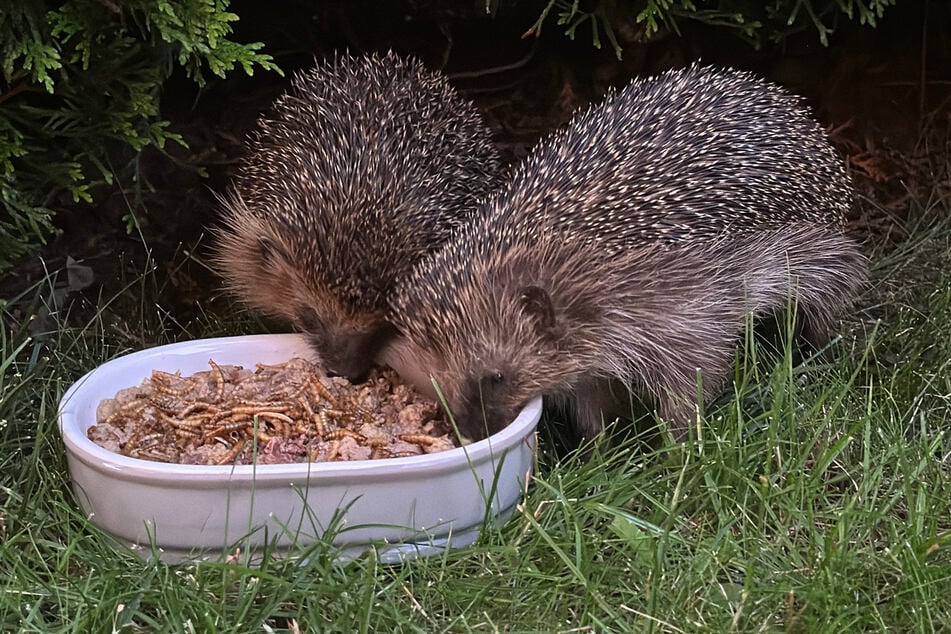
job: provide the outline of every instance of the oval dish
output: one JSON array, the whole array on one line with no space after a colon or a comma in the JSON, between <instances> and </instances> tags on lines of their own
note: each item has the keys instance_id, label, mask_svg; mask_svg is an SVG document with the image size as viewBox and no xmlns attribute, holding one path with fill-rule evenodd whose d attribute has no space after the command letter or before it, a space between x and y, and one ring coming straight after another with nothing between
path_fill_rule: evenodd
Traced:
<instances>
[{"instance_id":1,"label":"oval dish","mask_svg":"<svg viewBox=\"0 0 951 634\"><path fill-rule=\"evenodd\" d=\"M199 556L217 556L237 544L252 550L266 545L280 549L306 546L326 537L352 555L375 546L384 560L441 553L445 548L470 545L477 537L486 518L505 518L511 513L532 473L534 432L541 413L541 398L531 401L511 424L487 439L445 452L409 457L346 462L208 466L159 463L119 455L88 440L86 431L94 422L99 401L113 397L119 389L140 384L155 369L187 375L207 369L208 360L253 368L255 363L279 363L296 356L309 356L306 342L300 335L254 335L191 341L151 348L114 359L91 371L70 387L61 400L59 418L74 493L93 523L144 556L150 556L153 542L161 558L170 561Z\"/></svg>"}]
</instances>

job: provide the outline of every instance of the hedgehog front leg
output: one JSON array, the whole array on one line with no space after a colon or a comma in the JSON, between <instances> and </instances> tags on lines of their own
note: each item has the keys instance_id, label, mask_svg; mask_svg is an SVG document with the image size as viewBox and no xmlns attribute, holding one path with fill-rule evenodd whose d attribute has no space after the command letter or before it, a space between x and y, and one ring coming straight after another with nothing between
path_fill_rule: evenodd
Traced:
<instances>
[{"instance_id":1,"label":"hedgehog front leg","mask_svg":"<svg viewBox=\"0 0 951 634\"><path fill-rule=\"evenodd\" d=\"M574 402L575 425L584 438L590 438L602 432L605 426L618 419L630 420L634 418L634 398L629 387L619 380L597 376L586 376L575 385L571 394Z\"/></svg>"},{"instance_id":2,"label":"hedgehog front leg","mask_svg":"<svg viewBox=\"0 0 951 634\"><path fill-rule=\"evenodd\" d=\"M698 396L704 402L708 401L722 386L728 374L728 367L708 368L695 373L695 380L691 383L685 381L676 385L670 384L655 387L656 408L659 418L666 422L675 440L681 442L686 441L691 425L695 425L702 403L698 402Z\"/></svg>"},{"instance_id":3,"label":"hedgehog front leg","mask_svg":"<svg viewBox=\"0 0 951 634\"><path fill-rule=\"evenodd\" d=\"M636 394L648 395L653 401L658 417L667 423L675 440L685 442L691 425L695 423L698 412L698 397L705 403L718 393L728 381L732 365L731 349L727 348L716 354L682 355L678 358L679 366L675 369L669 364L661 374L655 365L648 379L645 375L630 383L619 378L587 377L575 385L572 395L574 401L575 423L584 438L590 438L604 430L605 425L618 419L631 420L635 417Z\"/></svg>"},{"instance_id":4,"label":"hedgehog front leg","mask_svg":"<svg viewBox=\"0 0 951 634\"><path fill-rule=\"evenodd\" d=\"M724 337L720 342L697 340L688 346L674 346L669 349L665 359L642 374L641 380L647 392L653 396L658 416L667 423L675 440L682 442L686 439L691 425L695 424L698 414L698 397L705 403L718 393L728 381L732 365L734 339Z\"/></svg>"}]
</instances>

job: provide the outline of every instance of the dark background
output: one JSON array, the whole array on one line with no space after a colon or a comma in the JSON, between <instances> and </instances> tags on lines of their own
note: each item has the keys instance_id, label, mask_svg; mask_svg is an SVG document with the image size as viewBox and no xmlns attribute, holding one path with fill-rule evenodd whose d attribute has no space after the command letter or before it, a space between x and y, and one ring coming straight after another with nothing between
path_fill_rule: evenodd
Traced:
<instances>
[{"instance_id":1,"label":"dark background","mask_svg":"<svg viewBox=\"0 0 951 634\"><path fill-rule=\"evenodd\" d=\"M215 78L202 90L183 75L174 75L163 90L163 115L188 142L188 148L148 149L141 159L134 182L128 178L95 199L97 204L62 205L54 220L63 231L37 256L24 261L0 280L0 297L10 297L65 266L69 256L91 268L93 284L74 296L92 308L118 293L138 271L154 275L158 301L185 324L200 313L231 310L231 300L221 294L219 281L208 265L209 229L216 221L215 192L223 192L243 149L243 139L296 70L337 52L395 51L415 54L433 68L441 68L458 88L483 110L507 159L517 161L543 135L563 124L575 108L598 99L609 86L622 86L633 77L685 65L694 60L752 70L804 96L848 164L859 195L849 222L851 231L873 250L886 249L904 236L910 224L929 214L947 213L951 190L948 167L951 102L951 3L904 1L887 10L877 29L842 21L825 47L811 28L757 49L728 30L681 19L677 32L663 31L646 42L634 24L619 18L614 29L624 50L620 61L605 41L600 51L591 44L590 28L581 28L573 42L553 20L547 21L540 37L522 37L537 18L543 2L505 2L493 17L482 15L482 2L309 2L265 3L241 0L230 6L240 17L234 39L241 42L261 41L286 75L259 71L251 78L236 70L223 80ZM138 226L129 233L122 219L132 212Z\"/></svg>"}]
</instances>

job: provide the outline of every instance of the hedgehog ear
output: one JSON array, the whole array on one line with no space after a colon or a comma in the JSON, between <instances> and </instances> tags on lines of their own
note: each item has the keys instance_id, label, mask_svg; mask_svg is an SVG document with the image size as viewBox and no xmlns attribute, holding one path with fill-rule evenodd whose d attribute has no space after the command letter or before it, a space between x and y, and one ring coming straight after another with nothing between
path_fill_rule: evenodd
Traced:
<instances>
[{"instance_id":1,"label":"hedgehog ear","mask_svg":"<svg viewBox=\"0 0 951 634\"><path fill-rule=\"evenodd\" d=\"M521 289L520 299L523 313L533 318L539 330L548 333L554 330L556 324L554 308L547 290L535 285L525 287Z\"/></svg>"}]
</instances>

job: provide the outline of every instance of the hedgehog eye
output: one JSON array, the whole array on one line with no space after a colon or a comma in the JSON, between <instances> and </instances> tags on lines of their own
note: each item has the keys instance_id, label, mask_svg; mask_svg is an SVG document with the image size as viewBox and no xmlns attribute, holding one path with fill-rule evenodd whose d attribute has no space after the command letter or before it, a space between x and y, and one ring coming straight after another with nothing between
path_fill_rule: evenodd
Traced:
<instances>
[{"instance_id":1,"label":"hedgehog eye","mask_svg":"<svg viewBox=\"0 0 951 634\"><path fill-rule=\"evenodd\" d=\"M499 385L503 383L505 379L504 374L499 370L495 370L488 373L485 377L491 385Z\"/></svg>"}]
</instances>

